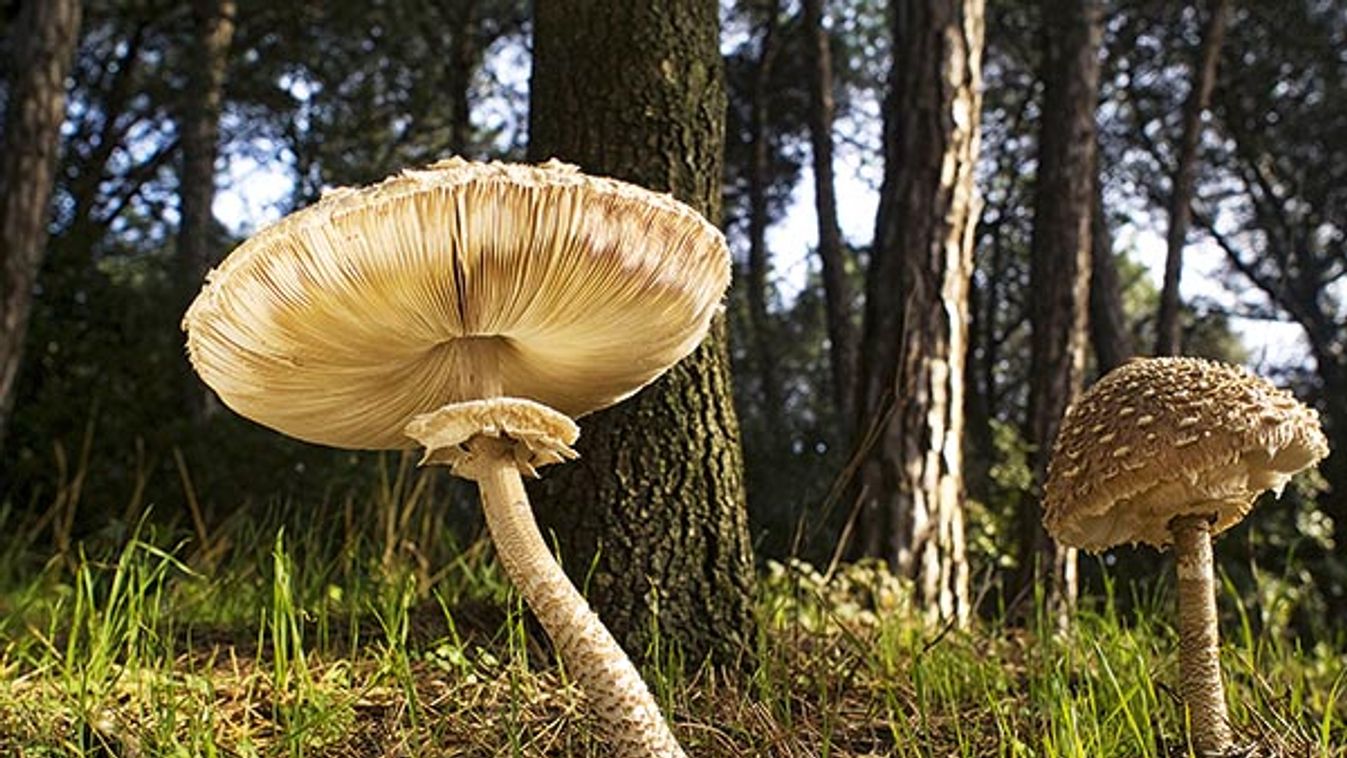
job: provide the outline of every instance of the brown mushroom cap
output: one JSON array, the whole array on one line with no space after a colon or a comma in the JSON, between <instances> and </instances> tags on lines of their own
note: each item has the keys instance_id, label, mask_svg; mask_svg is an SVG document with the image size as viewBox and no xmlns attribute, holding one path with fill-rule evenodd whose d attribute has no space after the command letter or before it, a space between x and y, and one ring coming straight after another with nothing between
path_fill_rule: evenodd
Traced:
<instances>
[{"instance_id":1,"label":"brown mushroom cap","mask_svg":"<svg viewBox=\"0 0 1347 758\"><path fill-rule=\"evenodd\" d=\"M1167 525L1176 515L1211 514L1214 535L1241 521L1261 492L1281 489L1294 473L1313 465L1329 452L1316 412L1287 392L1237 366L1195 358L1135 359L1109 373L1085 392L1068 410L1056 440L1045 487L1044 525L1054 538L1069 546L1098 551L1125 543L1145 543L1162 548L1173 542Z\"/></svg>"},{"instance_id":2,"label":"brown mushroom cap","mask_svg":"<svg viewBox=\"0 0 1347 758\"><path fill-rule=\"evenodd\" d=\"M573 166L552 162L538 166L472 163L453 158L362 189L343 189L257 233L213 271L183 320L192 365L226 405L243 415L299 439L345 448L402 448L415 444L402 431L411 418L451 403L505 396L532 399L573 417L616 403L645 385L693 350L703 337L730 281L729 256L722 234L698 214L670 197L617 181L584 176Z\"/></svg>"}]
</instances>

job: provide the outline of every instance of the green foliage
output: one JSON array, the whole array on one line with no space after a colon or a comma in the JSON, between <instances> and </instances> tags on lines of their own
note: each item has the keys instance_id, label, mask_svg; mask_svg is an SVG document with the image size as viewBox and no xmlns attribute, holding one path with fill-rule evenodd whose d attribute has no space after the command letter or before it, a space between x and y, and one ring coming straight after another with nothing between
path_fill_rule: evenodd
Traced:
<instances>
[{"instance_id":1,"label":"green foliage","mask_svg":"<svg viewBox=\"0 0 1347 758\"><path fill-rule=\"evenodd\" d=\"M1017 427L1000 421L991 421L993 448L987 484L983 489L986 494L985 501L971 497L965 501L965 526L970 564L985 570L993 568L1004 570L1016 567L1015 554L1006 547L1014 544L1016 524L1014 520L1020 498L1032 489L1033 473L1030 467L1030 447L1024 440Z\"/></svg>"}]
</instances>

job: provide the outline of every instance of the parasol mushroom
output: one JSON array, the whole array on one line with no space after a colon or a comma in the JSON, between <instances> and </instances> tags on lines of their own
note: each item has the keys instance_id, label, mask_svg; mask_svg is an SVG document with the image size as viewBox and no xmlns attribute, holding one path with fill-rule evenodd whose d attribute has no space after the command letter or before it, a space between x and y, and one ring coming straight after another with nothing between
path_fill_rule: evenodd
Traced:
<instances>
[{"instance_id":1,"label":"parasol mushroom","mask_svg":"<svg viewBox=\"0 0 1347 758\"><path fill-rule=\"evenodd\" d=\"M702 341L730 280L730 264L723 236L696 212L669 197L613 180L589 177L557 161L537 166L470 163L453 158L363 189L340 189L247 240L212 273L183 320L193 367L229 408L262 424L306 441L357 450L425 446L424 464L438 464L478 483L486 520L500 560L609 730L616 756L680 756L684 755L632 663L562 571L538 531L521 478L541 466L575 457L576 417L621 401L661 375Z\"/></svg>"},{"instance_id":2,"label":"parasol mushroom","mask_svg":"<svg viewBox=\"0 0 1347 758\"><path fill-rule=\"evenodd\" d=\"M1158 548L1175 547L1178 581L1181 690L1191 716L1193 743L1202 755L1225 755L1233 744L1220 671L1211 538L1241 521L1264 490L1279 493L1293 474L1315 464L1329 453L1316 413L1293 396L1239 367L1197 358L1132 359L1089 388L1068 410L1055 443L1045 489L1045 528L1061 544L1097 552L1125 543L1145 543Z\"/></svg>"}]
</instances>

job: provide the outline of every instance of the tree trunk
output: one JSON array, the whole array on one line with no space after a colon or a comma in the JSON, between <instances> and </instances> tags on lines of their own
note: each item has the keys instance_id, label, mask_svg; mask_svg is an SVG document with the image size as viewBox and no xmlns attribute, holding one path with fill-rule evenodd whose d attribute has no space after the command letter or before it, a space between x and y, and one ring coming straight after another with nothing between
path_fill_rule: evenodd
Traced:
<instances>
[{"instance_id":1,"label":"tree trunk","mask_svg":"<svg viewBox=\"0 0 1347 758\"><path fill-rule=\"evenodd\" d=\"M852 317L852 294L847 272L847 253L844 247L838 217L834 175L832 134L835 108L829 35L823 25L824 0L803 0L805 32L812 37L815 60L811 69L809 121L818 234L818 250L823 278L827 332L830 344L829 356L839 433L839 443L845 446L852 443L852 426L856 417L857 336Z\"/></svg>"},{"instance_id":2,"label":"tree trunk","mask_svg":"<svg viewBox=\"0 0 1347 758\"><path fill-rule=\"evenodd\" d=\"M450 137L449 150L454 154L467 156L472 144L472 131L470 97L472 76L477 66L480 53L477 49L473 28L477 0L448 0L444 5L451 24L448 55L448 94L450 117Z\"/></svg>"},{"instance_id":3,"label":"tree trunk","mask_svg":"<svg viewBox=\"0 0 1347 758\"><path fill-rule=\"evenodd\" d=\"M768 190L771 155L767 106L772 70L778 49L777 30L778 0L769 0L762 9L763 17L759 55L756 62L751 90L749 133L751 159L748 178L749 212L748 224L749 242L745 287L756 367L759 381L763 416L774 445L789 445L781 420L783 410L782 385L776 371L771 319L767 305L769 285L770 259L766 238L768 222Z\"/></svg>"},{"instance_id":4,"label":"tree trunk","mask_svg":"<svg viewBox=\"0 0 1347 758\"><path fill-rule=\"evenodd\" d=\"M178 232L178 253L182 274L181 289L184 294L183 309L200 288L207 272L215 261L213 246L214 219L212 208L215 195L215 164L218 153L219 124L229 49L233 38L236 9L235 0L194 0L192 7L195 35L187 58L190 67L180 128L182 155L179 192L181 220ZM188 372L185 402L190 415L199 419L209 415L216 405L193 373Z\"/></svg>"},{"instance_id":5,"label":"tree trunk","mask_svg":"<svg viewBox=\"0 0 1347 758\"><path fill-rule=\"evenodd\" d=\"M1322 385L1320 402L1323 413L1323 422L1329 441L1330 455L1318 466L1328 486L1328 491L1317 498L1319 507L1332 518L1334 525L1334 541L1337 546L1347 545L1347 352L1343 348L1343 339L1332 340L1322 331L1306 329L1311 341L1311 350Z\"/></svg>"},{"instance_id":6,"label":"tree trunk","mask_svg":"<svg viewBox=\"0 0 1347 758\"><path fill-rule=\"evenodd\" d=\"M1169 226L1167 236L1167 256L1157 324L1155 355L1179 355L1181 351L1180 295L1179 290L1184 248L1191 219L1191 204L1197 168L1197 152L1202 130L1202 117L1209 105L1223 43L1228 12L1228 0L1214 0L1204 31L1197 64L1184 112L1180 146L1169 198Z\"/></svg>"},{"instance_id":7,"label":"tree trunk","mask_svg":"<svg viewBox=\"0 0 1347 758\"><path fill-rule=\"evenodd\" d=\"M1092 252L1091 223L1095 176L1095 115L1099 75L1099 52L1102 36L1101 10L1097 0L1045 0L1042 9L1045 22L1042 70L1044 89L1030 267L1031 378L1027 412L1026 438L1033 450L1032 463L1037 491L1025 500L1021 511L1020 580L1018 589L1022 592L1046 580L1050 605L1060 612L1070 608L1075 597L1075 551L1055 546L1041 525L1041 489L1052 447L1064 410L1079 392L1084 371Z\"/></svg>"},{"instance_id":8,"label":"tree trunk","mask_svg":"<svg viewBox=\"0 0 1347 758\"><path fill-rule=\"evenodd\" d=\"M962 460L968 297L977 206L974 177L979 140L980 84L984 21L982 0L896 0L890 5L895 55L885 115L885 177L867 288L863 349L863 418L879 425L876 441L861 466L864 530L884 535L883 553L899 573L914 579L919 602L930 616L963 622L969 617L968 572L964 545Z\"/></svg>"},{"instance_id":9,"label":"tree trunk","mask_svg":"<svg viewBox=\"0 0 1347 758\"><path fill-rule=\"evenodd\" d=\"M1101 376L1131 358L1134 353L1122 298L1122 288L1115 257L1112 248L1112 238L1103 203L1101 180L1096 169L1091 212L1091 260L1089 295L1089 325L1098 372Z\"/></svg>"},{"instance_id":10,"label":"tree trunk","mask_svg":"<svg viewBox=\"0 0 1347 758\"><path fill-rule=\"evenodd\" d=\"M982 227L985 241L978 254L986 257L984 284L979 286L979 276L971 276L969 288L969 329L968 352L965 369L965 487L969 498L986 504L993 493L992 465L997 457L993 421L996 417L995 409L999 371L997 366L999 353L996 316L1003 306L1001 292L997 284L1004 274L1004 250L1002 224L999 218ZM979 264L975 257L975 275Z\"/></svg>"},{"instance_id":11,"label":"tree trunk","mask_svg":"<svg viewBox=\"0 0 1347 758\"><path fill-rule=\"evenodd\" d=\"M748 535L738 423L732 406L723 315L704 344L663 378L619 406L582 419L581 460L545 477L537 501L542 522L556 533L568 569L627 651L638 658L650 652L657 621L661 644L677 643L689 661L732 661L754 639L750 597L754 569ZM531 84L530 151L535 160L554 156L575 162L589 172L610 175L672 194L715 220L720 212L726 98L718 42L718 6L714 0L538 0L535 9L534 67Z\"/></svg>"},{"instance_id":12,"label":"tree trunk","mask_svg":"<svg viewBox=\"0 0 1347 758\"><path fill-rule=\"evenodd\" d=\"M57 166L61 125L65 116L65 83L77 42L81 11L79 0L25 0L11 31L14 60L22 62L9 85L4 132L4 148L0 162L0 271L0 399L0 444L8 428L32 303L34 284L45 252L48 236L49 205Z\"/></svg>"}]
</instances>

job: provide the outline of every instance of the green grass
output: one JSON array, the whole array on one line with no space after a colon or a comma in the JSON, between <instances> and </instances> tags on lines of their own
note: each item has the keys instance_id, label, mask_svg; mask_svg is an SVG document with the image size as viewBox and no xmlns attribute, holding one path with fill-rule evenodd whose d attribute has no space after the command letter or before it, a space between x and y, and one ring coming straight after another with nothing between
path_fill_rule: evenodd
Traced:
<instances>
[{"instance_id":1,"label":"green grass","mask_svg":"<svg viewBox=\"0 0 1347 758\"><path fill-rule=\"evenodd\" d=\"M282 527L283 518L232 519L208 531L199 520L185 542L144 525L127 529L121 540L72 547L46 562L22 547L35 536L0 513L0 527L21 537L0 551L0 756L601 756L607 754L580 695L528 624L526 613L481 543L456 547L423 511L432 507L425 489L399 467L375 498L376 518ZM1040 618L1024 627L980 619L968 631L932 627L910 608L906 586L873 563L848 566L827 577L804 564L770 565L759 584L757 641L751 670L728 672L690 665L658 634L647 653L647 677L692 756L1186 756L1170 595L1163 585L1131 600L1132 612L1119 613L1115 587L1083 604L1068 634ZM1303 648L1285 635L1258 635L1248 611L1229 590L1220 602L1228 617L1223 655L1233 718L1244 742L1261 746L1261 755L1347 756L1347 654L1341 641Z\"/></svg>"}]
</instances>

